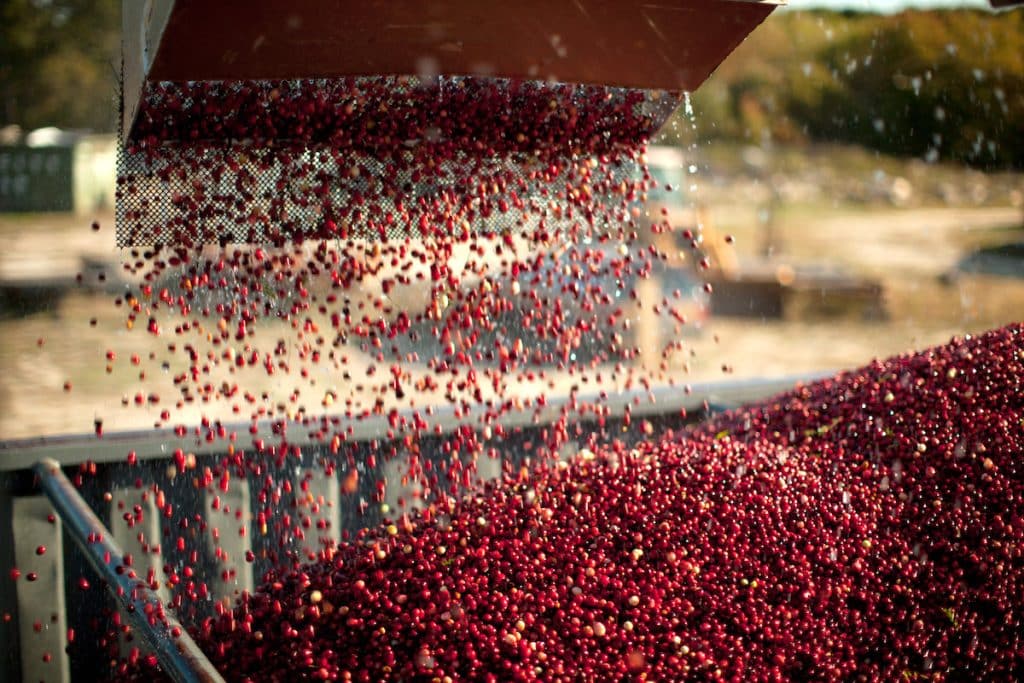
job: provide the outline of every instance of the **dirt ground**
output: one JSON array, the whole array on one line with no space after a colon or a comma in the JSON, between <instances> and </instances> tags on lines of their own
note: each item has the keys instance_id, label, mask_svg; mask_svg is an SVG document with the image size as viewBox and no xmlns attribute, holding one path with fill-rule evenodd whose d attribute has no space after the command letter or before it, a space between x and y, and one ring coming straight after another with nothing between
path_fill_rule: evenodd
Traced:
<instances>
[{"instance_id":1,"label":"dirt ground","mask_svg":"<svg viewBox=\"0 0 1024 683\"><path fill-rule=\"evenodd\" d=\"M736 376L772 375L852 367L880 357L947 341L953 335L977 332L1024 319L1024 272L1017 278L972 274L948 278L959 260L976 248L1024 238L1024 214L1018 207L887 209L833 209L829 207L794 206L783 209L776 218L776 259L797 264L820 263L842 267L854 273L879 280L883 287L888 317L886 321L842 320L802 322L712 319L706 336L696 344L698 365L704 372L713 371L719 360L731 364ZM742 250L740 258L750 258L759 246L756 207L723 207L717 211L719 231L734 233Z\"/></svg>"},{"instance_id":2,"label":"dirt ground","mask_svg":"<svg viewBox=\"0 0 1024 683\"><path fill-rule=\"evenodd\" d=\"M875 358L943 342L957 334L972 333L1024 318L1024 278L967 274L955 279L944 278L962 256L979 247L1023 237L1020 207L898 209L792 203L774 212L774 256L789 263L840 266L851 272L876 279L884 286L888 320L765 321L756 319L710 318L700 336L684 340L690 356L678 356L660 379L683 383L747 377L772 377L853 367ZM29 314L0 316L0 440L64 433L89 433L96 419L103 419L106 431L152 427L165 404L135 406L134 397L140 392L157 394L165 401L177 393L171 381L173 368L165 372L153 363L135 367L123 360L134 354L161 353L169 340L126 329L123 312L113 307L111 293L74 291ZM114 260L112 217L103 216L99 233L90 230L91 218L52 216L0 217L0 235L6 244L0 259L0 275L9 278L40 273L71 279L81 268L83 255L97 261ZM734 234L739 261L755 257L761 247L761 205L722 203L708 207L718 235ZM325 366L301 399L318 412L327 390L360 400L351 384ZM522 396L563 391L580 379L550 372L544 381L523 382L513 390ZM201 404L176 413L175 422L196 423L203 415L230 420L246 419L248 415L232 415L227 408ZM285 396L292 386L275 378L251 377L245 387ZM355 375L370 362L354 350L349 370ZM109 349L119 357L108 374L105 354ZM623 388L623 376L603 383L604 388ZM414 399L422 406L441 396L418 395Z\"/></svg>"}]
</instances>

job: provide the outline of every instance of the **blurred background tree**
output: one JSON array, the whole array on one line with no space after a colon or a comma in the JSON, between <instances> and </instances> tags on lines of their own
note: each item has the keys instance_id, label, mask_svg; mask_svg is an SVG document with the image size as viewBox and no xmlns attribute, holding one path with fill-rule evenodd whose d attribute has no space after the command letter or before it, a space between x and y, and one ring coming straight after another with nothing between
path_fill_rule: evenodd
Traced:
<instances>
[{"instance_id":1,"label":"blurred background tree","mask_svg":"<svg viewBox=\"0 0 1024 683\"><path fill-rule=\"evenodd\" d=\"M890 16L825 12L781 12L771 17L729 58L694 97L698 139L746 140L758 144L768 140L791 144L806 141L830 141L860 145L889 154L960 162L983 168L1024 168L1024 9L998 14L968 10L910 11Z\"/></svg>"},{"instance_id":2,"label":"blurred background tree","mask_svg":"<svg viewBox=\"0 0 1024 683\"><path fill-rule=\"evenodd\" d=\"M116 97L120 57L120 0L3 0L0 4L0 126L15 124L26 130L46 126L113 131L117 112Z\"/></svg>"},{"instance_id":3,"label":"blurred background tree","mask_svg":"<svg viewBox=\"0 0 1024 683\"><path fill-rule=\"evenodd\" d=\"M1024 165L1024 13L1017 12L996 16L974 12L942 13L907 12L898 24L891 20L865 27L861 35L831 44L821 54L820 66L835 75L816 100L794 99L790 114L805 124L811 137L849 141L892 154L965 161L973 165L1001 167Z\"/></svg>"}]
</instances>

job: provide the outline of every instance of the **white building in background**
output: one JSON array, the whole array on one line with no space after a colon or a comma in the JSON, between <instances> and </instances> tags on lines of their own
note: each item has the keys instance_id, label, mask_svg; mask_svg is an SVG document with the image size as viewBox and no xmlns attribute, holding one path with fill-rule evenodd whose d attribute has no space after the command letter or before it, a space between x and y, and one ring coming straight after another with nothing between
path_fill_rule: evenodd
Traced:
<instances>
[{"instance_id":1,"label":"white building in background","mask_svg":"<svg viewBox=\"0 0 1024 683\"><path fill-rule=\"evenodd\" d=\"M12 144L0 144L0 213L56 212L93 213L100 209L113 209L115 196L117 143L116 136L111 134L86 134L54 128L43 128L32 131Z\"/></svg>"}]
</instances>

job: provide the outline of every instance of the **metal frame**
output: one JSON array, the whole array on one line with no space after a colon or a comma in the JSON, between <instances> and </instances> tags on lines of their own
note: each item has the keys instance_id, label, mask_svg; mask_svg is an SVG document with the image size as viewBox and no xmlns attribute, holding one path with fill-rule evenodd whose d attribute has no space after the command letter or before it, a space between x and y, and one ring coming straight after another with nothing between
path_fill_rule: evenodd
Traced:
<instances>
[{"instance_id":1,"label":"metal frame","mask_svg":"<svg viewBox=\"0 0 1024 683\"><path fill-rule=\"evenodd\" d=\"M90 566L103 580L108 590L119 602L123 613L155 653L164 671L177 683L225 683L223 678L170 611L163 609L162 602L156 593L131 570L126 570L122 563L124 552L62 472L58 463L51 459L44 459L33 468L40 488L44 492L65 526L70 536L84 555ZM151 624L148 614L154 609L164 617Z\"/></svg>"}]
</instances>

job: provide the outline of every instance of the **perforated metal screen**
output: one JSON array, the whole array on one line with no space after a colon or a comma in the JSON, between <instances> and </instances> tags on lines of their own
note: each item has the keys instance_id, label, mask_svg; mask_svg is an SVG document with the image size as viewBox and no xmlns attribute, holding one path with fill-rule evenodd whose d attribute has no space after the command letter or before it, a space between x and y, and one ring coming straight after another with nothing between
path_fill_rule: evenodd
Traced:
<instances>
[{"instance_id":1,"label":"perforated metal screen","mask_svg":"<svg viewBox=\"0 0 1024 683\"><path fill-rule=\"evenodd\" d=\"M623 218L643 179L637 151L675 109L679 97L665 92L473 78L382 77L332 80L161 83L151 85L129 139L122 142L118 162L117 237L119 246L164 246L238 242L281 244L315 238L389 239L556 228L559 221L584 221L599 225Z\"/></svg>"}]
</instances>

